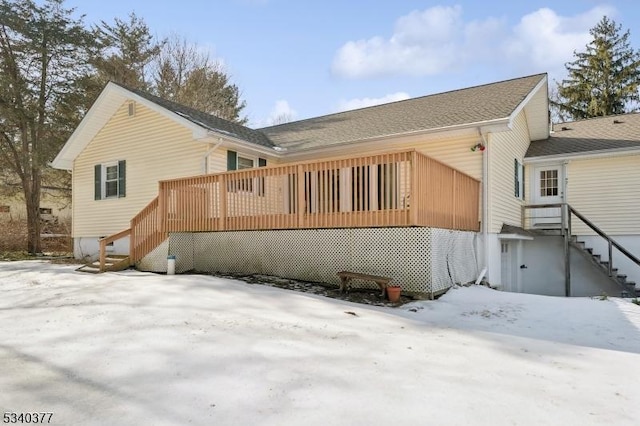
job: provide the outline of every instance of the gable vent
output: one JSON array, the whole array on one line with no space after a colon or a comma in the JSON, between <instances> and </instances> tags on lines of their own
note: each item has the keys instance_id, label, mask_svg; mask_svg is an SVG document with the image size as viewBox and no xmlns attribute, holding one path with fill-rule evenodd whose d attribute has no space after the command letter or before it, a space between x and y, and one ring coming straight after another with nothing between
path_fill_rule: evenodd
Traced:
<instances>
[{"instance_id":1,"label":"gable vent","mask_svg":"<svg viewBox=\"0 0 640 426\"><path fill-rule=\"evenodd\" d=\"M135 102L132 101L128 103L128 116L131 117L135 116Z\"/></svg>"}]
</instances>

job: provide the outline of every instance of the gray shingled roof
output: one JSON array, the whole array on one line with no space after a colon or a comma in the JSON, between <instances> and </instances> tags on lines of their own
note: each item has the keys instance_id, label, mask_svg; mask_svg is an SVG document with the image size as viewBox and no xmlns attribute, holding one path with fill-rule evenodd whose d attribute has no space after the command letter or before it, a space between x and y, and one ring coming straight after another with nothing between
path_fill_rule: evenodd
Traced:
<instances>
[{"instance_id":1,"label":"gray shingled roof","mask_svg":"<svg viewBox=\"0 0 640 426\"><path fill-rule=\"evenodd\" d=\"M150 94L146 92L128 87L114 82L116 84L174 113L206 129L229 135L236 138L259 145L267 147L273 147L274 145L264 133L229 121L179 104Z\"/></svg>"},{"instance_id":2,"label":"gray shingled roof","mask_svg":"<svg viewBox=\"0 0 640 426\"><path fill-rule=\"evenodd\" d=\"M640 147L640 113L635 113L595 118L579 121L557 124L553 126L553 132L549 138L545 140L532 142L525 157L538 157L601 151Z\"/></svg>"},{"instance_id":3,"label":"gray shingled roof","mask_svg":"<svg viewBox=\"0 0 640 426\"><path fill-rule=\"evenodd\" d=\"M277 145L289 148L302 148L338 144L378 137L420 131L508 118L529 93L545 78L547 74L540 74L520 78L427 96L308 119L260 129Z\"/></svg>"}]
</instances>

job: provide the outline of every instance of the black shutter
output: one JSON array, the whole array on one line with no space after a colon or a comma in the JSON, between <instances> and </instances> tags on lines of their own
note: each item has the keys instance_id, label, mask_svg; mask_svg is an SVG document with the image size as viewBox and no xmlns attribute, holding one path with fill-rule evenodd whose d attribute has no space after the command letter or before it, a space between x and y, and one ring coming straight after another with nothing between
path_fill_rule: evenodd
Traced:
<instances>
[{"instance_id":1,"label":"black shutter","mask_svg":"<svg viewBox=\"0 0 640 426\"><path fill-rule=\"evenodd\" d=\"M265 167L267 164L267 160L263 158L258 158L258 166L261 167Z\"/></svg>"},{"instance_id":2,"label":"black shutter","mask_svg":"<svg viewBox=\"0 0 640 426\"><path fill-rule=\"evenodd\" d=\"M102 174L102 166L99 164L94 166L94 200L100 200L102 197L101 192L102 184L101 180Z\"/></svg>"},{"instance_id":3,"label":"black shutter","mask_svg":"<svg viewBox=\"0 0 640 426\"><path fill-rule=\"evenodd\" d=\"M519 178L518 180L519 172L519 164L517 160L518 159L514 159L514 184L515 182L514 194L516 198L519 198L520 194L519 193Z\"/></svg>"},{"instance_id":4,"label":"black shutter","mask_svg":"<svg viewBox=\"0 0 640 426\"><path fill-rule=\"evenodd\" d=\"M229 171L233 170L237 170L237 152L229 150L227 152L227 170Z\"/></svg>"},{"instance_id":5,"label":"black shutter","mask_svg":"<svg viewBox=\"0 0 640 426\"><path fill-rule=\"evenodd\" d=\"M125 159L118 162L118 197L126 197L126 163Z\"/></svg>"},{"instance_id":6,"label":"black shutter","mask_svg":"<svg viewBox=\"0 0 640 426\"><path fill-rule=\"evenodd\" d=\"M525 195L525 169L524 164L522 164L520 165L521 171L521 184L522 192L521 197L524 201Z\"/></svg>"}]
</instances>

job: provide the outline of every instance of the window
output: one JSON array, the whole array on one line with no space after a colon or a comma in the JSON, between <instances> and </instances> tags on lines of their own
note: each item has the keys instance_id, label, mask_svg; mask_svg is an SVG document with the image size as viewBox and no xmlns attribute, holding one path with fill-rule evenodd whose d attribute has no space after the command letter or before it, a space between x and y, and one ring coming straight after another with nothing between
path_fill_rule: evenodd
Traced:
<instances>
[{"instance_id":1,"label":"window","mask_svg":"<svg viewBox=\"0 0 640 426\"><path fill-rule=\"evenodd\" d=\"M123 160L115 162L95 165L95 169L94 173L95 177L94 194L94 199L98 200L110 198L121 198L126 196L126 162Z\"/></svg>"},{"instance_id":2,"label":"window","mask_svg":"<svg viewBox=\"0 0 640 426\"><path fill-rule=\"evenodd\" d=\"M253 168L257 165L264 168L267 164L265 158L257 158L257 159L241 155L234 151L228 150L227 153L227 171L250 169ZM229 180L227 186L227 191L232 192L253 192L254 188L260 196L264 195L264 178L240 178L242 179Z\"/></svg>"},{"instance_id":3,"label":"window","mask_svg":"<svg viewBox=\"0 0 640 426\"><path fill-rule=\"evenodd\" d=\"M52 213L52 208L39 208L39 213L42 215L51 215Z\"/></svg>"},{"instance_id":4,"label":"window","mask_svg":"<svg viewBox=\"0 0 640 426\"><path fill-rule=\"evenodd\" d=\"M515 197L520 199L524 199L524 166L516 159L514 159L514 185L515 183L514 193Z\"/></svg>"},{"instance_id":5,"label":"window","mask_svg":"<svg viewBox=\"0 0 640 426\"><path fill-rule=\"evenodd\" d=\"M544 197L547 196L558 196L558 169L553 169L551 170L544 170L540 172L540 196Z\"/></svg>"}]
</instances>

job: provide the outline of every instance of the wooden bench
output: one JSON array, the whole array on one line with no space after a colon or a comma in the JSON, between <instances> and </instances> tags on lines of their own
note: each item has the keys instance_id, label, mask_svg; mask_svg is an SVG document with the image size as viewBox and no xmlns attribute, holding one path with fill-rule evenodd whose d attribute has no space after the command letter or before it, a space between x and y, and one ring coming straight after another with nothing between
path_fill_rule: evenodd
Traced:
<instances>
[{"instance_id":1,"label":"wooden bench","mask_svg":"<svg viewBox=\"0 0 640 426\"><path fill-rule=\"evenodd\" d=\"M341 279L340 287L340 291L343 292L348 289L349 283L352 279L357 279L370 281L374 281L381 289L381 296L384 297L385 295L387 285L392 281L392 278L386 277L367 274L358 273L346 271L337 272L337 276Z\"/></svg>"}]
</instances>

